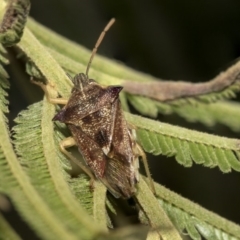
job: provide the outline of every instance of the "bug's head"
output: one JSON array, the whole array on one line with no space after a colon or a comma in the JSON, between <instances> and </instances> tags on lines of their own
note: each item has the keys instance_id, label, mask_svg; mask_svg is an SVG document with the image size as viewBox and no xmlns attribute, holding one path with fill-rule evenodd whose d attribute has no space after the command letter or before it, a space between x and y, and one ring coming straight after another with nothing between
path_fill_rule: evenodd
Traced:
<instances>
[{"instance_id":1,"label":"bug's head","mask_svg":"<svg viewBox=\"0 0 240 240\"><path fill-rule=\"evenodd\" d=\"M83 73L80 73L76 75L72 78L71 79L74 85L73 90L75 89L82 90L89 84L96 81L93 81L95 80L89 79L87 75Z\"/></svg>"}]
</instances>

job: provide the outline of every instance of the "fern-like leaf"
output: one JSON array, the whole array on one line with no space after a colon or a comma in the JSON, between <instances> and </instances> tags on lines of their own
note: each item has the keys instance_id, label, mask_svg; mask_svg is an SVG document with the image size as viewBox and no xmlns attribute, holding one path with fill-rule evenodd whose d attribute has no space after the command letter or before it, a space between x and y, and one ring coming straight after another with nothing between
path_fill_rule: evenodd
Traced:
<instances>
[{"instance_id":1,"label":"fern-like leaf","mask_svg":"<svg viewBox=\"0 0 240 240\"><path fill-rule=\"evenodd\" d=\"M53 238L57 236L60 239L65 239L70 237L70 239L75 239L63 226L61 222L54 216L53 212L51 212L49 207L45 204L43 199L37 193L29 181L29 179L21 167L18 159L15 153L12 145L4 113L8 107L3 105L6 101L3 97L1 103L0 116L0 187L0 191L4 193L10 197L13 203L25 220L27 220L40 236L48 239ZM3 78L4 74L1 74L0 82L1 82L0 86L8 86L7 80ZM7 95L2 87L1 89L2 97Z\"/></svg>"},{"instance_id":2,"label":"fern-like leaf","mask_svg":"<svg viewBox=\"0 0 240 240\"><path fill-rule=\"evenodd\" d=\"M213 213L190 201L158 184L155 184L159 204L162 206L168 216L179 231L180 232L185 235L187 233L192 238L190 239L198 240L202 239L201 236L205 239L213 240L220 240L224 239L235 240L240 240L240 227L234 223L227 220Z\"/></svg>"},{"instance_id":3,"label":"fern-like leaf","mask_svg":"<svg viewBox=\"0 0 240 240\"><path fill-rule=\"evenodd\" d=\"M64 225L80 237L90 239L91 234L95 234L93 232L88 236L86 232L87 226L85 225L87 220L91 221L76 200L70 190L69 186L67 185L67 181L69 181L69 175L61 168L61 164L58 159L61 159L57 153L56 145L54 141L53 135L49 135L49 125L52 126L51 115L50 110L53 114L54 107L50 104L44 104L38 103L31 106L28 110L22 111L16 120L18 124L14 127L15 137L15 144L18 155L21 156L21 162L33 184L41 196L46 199L46 201L59 219L62 219ZM86 202L85 195L79 195L77 199L82 198L81 202ZM55 149L53 153L48 152L49 145ZM49 118L49 123L45 123L45 117ZM88 205L86 208L91 209L92 205ZM44 133L44 132L48 132L48 138ZM49 137L52 138L52 144L50 141ZM63 166L66 166L65 161ZM41 127L41 126L43 126L43 131Z\"/></svg>"},{"instance_id":4,"label":"fern-like leaf","mask_svg":"<svg viewBox=\"0 0 240 240\"><path fill-rule=\"evenodd\" d=\"M128 120L138 128L137 131L138 139L145 151L157 155L161 154L168 156L175 156L178 163L187 167L191 167L193 163L202 164L205 166L210 168L218 166L222 172L229 172L233 169L240 172L240 163L237 156L240 152L240 141L236 139L230 139L199 132L178 127L167 124L154 121L140 117L126 114Z\"/></svg>"},{"instance_id":5,"label":"fern-like leaf","mask_svg":"<svg viewBox=\"0 0 240 240\"><path fill-rule=\"evenodd\" d=\"M190 105L186 105L183 107L176 107L172 108L172 111L176 113L190 122L200 122L210 127L214 126L218 123L219 123L228 127L233 131L238 132L240 131L240 125L238 120L240 117L240 106L238 103L229 101L222 101L218 102L209 104L202 104L200 103L196 105L198 106Z\"/></svg>"},{"instance_id":6,"label":"fern-like leaf","mask_svg":"<svg viewBox=\"0 0 240 240\"><path fill-rule=\"evenodd\" d=\"M229 240L238 240L239 238L227 233L224 231L215 227L214 227L207 223L187 213L179 208L176 207L168 203L161 200L159 200L159 203L163 208L174 224L182 234L186 235L186 233L194 240L202 240L201 236L208 240L220 240L224 239Z\"/></svg>"},{"instance_id":7,"label":"fern-like leaf","mask_svg":"<svg viewBox=\"0 0 240 240\"><path fill-rule=\"evenodd\" d=\"M80 202L82 207L90 214L88 215L93 215L93 195L91 190L89 187L89 180L86 176L85 174L81 174L80 177L76 178L69 178L68 181L73 192L76 197Z\"/></svg>"}]
</instances>

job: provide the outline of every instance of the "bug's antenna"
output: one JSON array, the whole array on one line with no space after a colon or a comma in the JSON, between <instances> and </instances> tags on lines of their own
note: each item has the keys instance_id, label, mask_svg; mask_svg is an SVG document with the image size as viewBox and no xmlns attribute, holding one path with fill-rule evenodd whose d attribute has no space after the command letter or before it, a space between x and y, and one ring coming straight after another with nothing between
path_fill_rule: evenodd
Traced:
<instances>
[{"instance_id":1,"label":"bug's antenna","mask_svg":"<svg viewBox=\"0 0 240 240\"><path fill-rule=\"evenodd\" d=\"M93 48L91 56L86 69L86 75L88 76L89 69L91 65L93 58L95 55L98 49L98 48L102 41L107 31L108 31L115 21L115 20L116 19L112 18L101 33L96 43L94 48Z\"/></svg>"}]
</instances>

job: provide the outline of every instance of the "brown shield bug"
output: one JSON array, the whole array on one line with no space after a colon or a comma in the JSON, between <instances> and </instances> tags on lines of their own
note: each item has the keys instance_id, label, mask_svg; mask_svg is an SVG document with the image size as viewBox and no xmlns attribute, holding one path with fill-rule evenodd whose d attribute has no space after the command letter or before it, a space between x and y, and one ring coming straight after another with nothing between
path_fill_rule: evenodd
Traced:
<instances>
[{"instance_id":1,"label":"brown shield bug","mask_svg":"<svg viewBox=\"0 0 240 240\"><path fill-rule=\"evenodd\" d=\"M72 78L73 86L70 98L67 100L60 98L54 99L48 98L51 103L66 105L54 116L53 121L59 121L65 123L71 131L72 137L65 138L60 144L60 149L65 155L76 163L88 174L92 181L96 178L100 180L115 197L129 198L136 193L136 185L139 180L139 157L142 157L147 174L150 179L151 188L154 192L154 188L148 167L146 158L143 151L136 141L135 130L128 125L124 117L119 98L119 94L122 89L122 86L109 86L103 87L93 80L88 78L88 72L93 58L105 34L116 19L112 19L105 28L101 34L92 52L85 74L81 73ZM77 146L84 159L86 166L72 156L65 148L75 145ZM40 85L48 96L46 85L34 82Z\"/></svg>"}]
</instances>

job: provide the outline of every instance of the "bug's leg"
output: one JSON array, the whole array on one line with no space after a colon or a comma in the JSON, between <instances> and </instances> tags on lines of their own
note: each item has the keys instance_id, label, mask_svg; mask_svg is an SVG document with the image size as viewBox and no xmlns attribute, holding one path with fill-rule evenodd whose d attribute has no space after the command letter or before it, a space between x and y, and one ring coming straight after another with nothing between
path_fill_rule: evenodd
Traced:
<instances>
[{"instance_id":1,"label":"bug's leg","mask_svg":"<svg viewBox=\"0 0 240 240\"><path fill-rule=\"evenodd\" d=\"M151 189L154 194L155 195L156 195L156 191L154 185L153 179L152 179L148 164L148 163L145 152L142 149L137 143L136 146L136 147L141 158L143 163L146 174L149 180L149 184Z\"/></svg>"},{"instance_id":2,"label":"bug's leg","mask_svg":"<svg viewBox=\"0 0 240 240\"><path fill-rule=\"evenodd\" d=\"M54 89L54 86L53 86L49 84L46 85L41 82L37 81L34 81L32 78L30 81L35 84L42 88L42 89L44 92L48 101L53 104L55 104L66 105L68 101L67 99L61 98L51 98L49 92L50 91L52 90L50 89Z\"/></svg>"},{"instance_id":3,"label":"bug's leg","mask_svg":"<svg viewBox=\"0 0 240 240\"><path fill-rule=\"evenodd\" d=\"M60 148L61 152L74 162L77 165L90 177L90 187L93 188L94 184L95 178L91 171L78 160L68 151L65 149L76 145L76 143L72 136L67 138L63 139L60 143Z\"/></svg>"}]
</instances>

